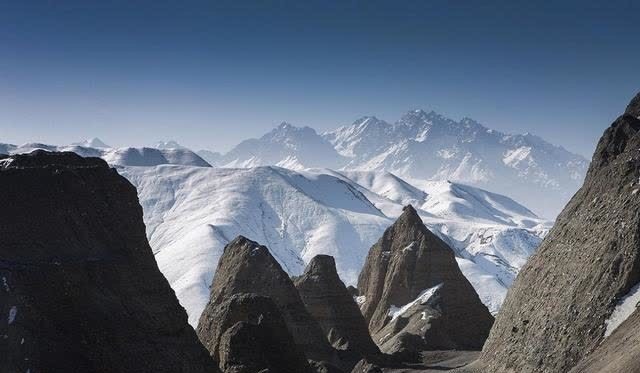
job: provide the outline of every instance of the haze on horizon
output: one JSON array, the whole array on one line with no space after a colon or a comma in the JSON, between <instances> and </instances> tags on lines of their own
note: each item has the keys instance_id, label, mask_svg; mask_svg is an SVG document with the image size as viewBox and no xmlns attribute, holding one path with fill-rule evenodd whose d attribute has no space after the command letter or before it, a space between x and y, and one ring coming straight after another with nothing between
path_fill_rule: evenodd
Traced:
<instances>
[{"instance_id":1,"label":"haze on horizon","mask_svg":"<svg viewBox=\"0 0 640 373\"><path fill-rule=\"evenodd\" d=\"M434 110L455 120L468 116L491 128L510 133L530 132L589 158L603 129L621 112L620 102L628 102L638 89L637 19L640 6L630 1L563 1L545 5L520 1L466 2L428 1L274 2L137 1L66 2L33 1L0 3L0 142L21 143L31 141L65 144L96 136L113 146L146 145L171 138L190 148L225 151L247 137L258 137L283 121L324 131L346 124L367 114L392 122L411 109Z\"/></svg>"}]
</instances>

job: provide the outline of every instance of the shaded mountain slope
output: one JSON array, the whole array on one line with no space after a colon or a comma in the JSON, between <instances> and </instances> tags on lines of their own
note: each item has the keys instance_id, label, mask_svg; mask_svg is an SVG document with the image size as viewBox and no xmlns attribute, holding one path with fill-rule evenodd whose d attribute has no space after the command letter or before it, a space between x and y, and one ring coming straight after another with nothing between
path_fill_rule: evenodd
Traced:
<instances>
[{"instance_id":1,"label":"shaded mountain slope","mask_svg":"<svg viewBox=\"0 0 640 373\"><path fill-rule=\"evenodd\" d=\"M217 368L187 322L187 316L169 285L158 269L146 238L141 209L134 187L101 159L80 157L72 153L52 153L37 151L27 155L18 155L0 160L0 234L3 238L0 244L0 311L4 316L0 321L0 365L3 371L27 371L104 372L106 367L112 372L216 372Z\"/></svg>"}]
</instances>

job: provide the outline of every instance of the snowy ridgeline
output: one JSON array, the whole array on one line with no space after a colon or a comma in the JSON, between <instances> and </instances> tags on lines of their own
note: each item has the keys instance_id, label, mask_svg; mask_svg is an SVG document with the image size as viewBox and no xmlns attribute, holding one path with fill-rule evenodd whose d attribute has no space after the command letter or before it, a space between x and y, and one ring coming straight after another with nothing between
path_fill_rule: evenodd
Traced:
<instances>
[{"instance_id":1,"label":"snowy ridgeline","mask_svg":"<svg viewBox=\"0 0 640 373\"><path fill-rule=\"evenodd\" d=\"M326 169L295 171L277 167L262 167L243 169L227 169L169 165L150 167L119 167L118 171L137 187L144 214L148 237L160 268L169 281L189 315L189 322L194 326L209 298L209 287L219 258L226 243L240 234L267 246L286 271L293 275L300 274L309 260L319 253L335 256L339 274L345 283L354 285L369 249L400 214L404 205L411 204L416 208L427 226L447 242L455 250L459 266L491 311L497 312L516 274L541 241L551 224L509 198L473 187L447 182L405 181L387 172L338 172Z\"/></svg>"},{"instance_id":2,"label":"snowy ridgeline","mask_svg":"<svg viewBox=\"0 0 640 373\"><path fill-rule=\"evenodd\" d=\"M456 121L433 112L414 110L408 112L395 122L390 123L371 116L361 118L352 123L321 134L308 127L297 127L285 122L259 138L245 140L225 154L203 151L197 153L215 167L252 167L274 165L296 170L317 167L346 170L388 171L402 177L426 180L450 180L488 189L511 197L534 208L543 217L554 218L581 184L589 163L585 158L530 134L508 134L490 129L469 118Z\"/></svg>"}]
</instances>

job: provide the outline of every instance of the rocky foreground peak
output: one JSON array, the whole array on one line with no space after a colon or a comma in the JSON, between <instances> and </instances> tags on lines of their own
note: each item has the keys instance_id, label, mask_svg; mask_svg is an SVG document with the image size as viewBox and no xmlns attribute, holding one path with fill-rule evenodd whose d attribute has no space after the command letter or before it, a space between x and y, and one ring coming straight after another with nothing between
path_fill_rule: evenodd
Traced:
<instances>
[{"instance_id":1,"label":"rocky foreground peak","mask_svg":"<svg viewBox=\"0 0 640 373\"><path fill-rule=\"evenodd\" d=\"M299 373L310 372L310 368L305 358L303 351L299 350L287 328L285 321L278 307L270 298L254 294L236 293L218 304L209 304L203 315L198 329L198 333L203 343L215 358L220 361L220 368L226 372L259 372L267 369L274 372L289 373Z\"/></svg>"},{"instance_id":2,"label":"rocky foreground peak","mask_svg":"<svg viewBox=\"0 0 640 373\"><path fill-rule=\"evenodd\" d=\"M82 158L72 153L56 153L37 151L30 154L8 157L0 161L0 237L0 313L4 315L0 321L0 370L15 372L99 372L107 370L113 372L217 372L217 366L199 342L167 281L159 271L146 238L141 209L133 186L100 159Z\"/></svg>"},{"instance_id":3,"label":"rocky foreground peak","mask_svg":"<svg viewBox=\"0 0 640 373\"><path fill-rule=\"evenodd\" d=\"M291 279L271 254L267 248L243 236L239 236L226 246L218 264L211 287L210 300L200 319L197 331L201 340L208 340L207 318L212 309L218 304L224 302L237 293L252 293L271 298L278 307L297 346L306 354L307 358L319 361L333 361L335 357L334 351L328 343L320 326L317 321L313 319L306 309ZM215 356L215 351L209 350Z\"/></svg>"},{"instance_id":4,"label":"rocky foreground peak","mask_svg":"<svg viewBox=\"0 0 640 373\"><path fill-rule=\"evenodd\" d=\"M341 357L354 363L365 357L374 358L380 355L380 351L369 335L366 322L353 298L337 274L334 258L327 255L317 255L309 262L302 276L296 278L295 285L309 313L318 321L330 343L337 349L342 352Z\"/></svg>"},{"instance_id":5,"label":"rocky foreground peak","mask_svg":"<svg viewBox=\"0 0 640 373\"><path fill-rule=\"evenodd\" d=\"M440 349L481 349L493 322L493 318L457 265L453 251L448 245L428 230L413 207L409 205L405 207L402 214L370 250L358 281L361 309L368 322L371 335L383 352L416 358L420 351Z\"/></svg>"},{"instance_id":6,"label":"rocky foreground peak","mask_svg":"<svg viewBox=\"0 0 640 373\"><path fill-rule=\"evenodd\" d=\"M601 343L604 349L596 353L604 354L622 345L625 336L618 333L605 337L611 315L618 304L640 280L640 214L640 120L634 115L639 100L637 95L627 109L605 132L599 142L584 184L563 210L551 231L521 271L509 292L485 346L480 361L475 364L483 372L565 372L593 353ZM588 371L586 366L577 371ZM629 327L634 324L622 323Z\"/></svg>"}]
</instances>

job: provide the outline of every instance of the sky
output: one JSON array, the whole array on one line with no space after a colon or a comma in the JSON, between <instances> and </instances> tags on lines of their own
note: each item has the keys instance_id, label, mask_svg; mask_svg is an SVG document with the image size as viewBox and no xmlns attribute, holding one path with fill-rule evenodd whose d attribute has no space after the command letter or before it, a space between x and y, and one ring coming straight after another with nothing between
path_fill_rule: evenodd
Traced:
<instances>
[{"instance_id":1,"label":"sky","mask_svg":"<svg viewBox=\"0 0 640 373\"><path fill-rule=\"evenodd\" d=\"M367 114L393 122L410 109L434 110L453 119L470 117L491 128L510 133L530 132L589 158L600 135L621 112L640 86L637 16L640 12L638 1L444 1L142 1L0 1L0 142L19 143L36 141L63 145L96 136L112 146L150 145L157 141L173 139L190 148L226 151L245 138L261 136L282 121L310 126L321 132L345 125Z\"/></svg>"}]
</instances>

